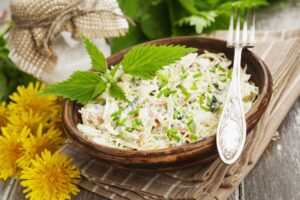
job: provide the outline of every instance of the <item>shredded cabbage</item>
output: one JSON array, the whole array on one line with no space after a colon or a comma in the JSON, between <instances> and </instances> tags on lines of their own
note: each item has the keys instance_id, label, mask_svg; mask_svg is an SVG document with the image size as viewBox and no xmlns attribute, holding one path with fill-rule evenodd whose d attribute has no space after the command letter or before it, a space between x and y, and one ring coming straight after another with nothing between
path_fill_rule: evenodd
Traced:
<instances>
[{"instance_id":1,"label":"shredded cabbage","mask_svg":"<svg viewBox=\"0 0 300 200\"><path fill-rule=\"evenodd\" d=\"M196 53L189 54L176 63L165 67L157 73L157 76L151 80L143 80L123 73L121 66L115 74L114 78L126 93L130 103L122 101L116 100L109 95L108 91L106 91L94 101L84 106L80 110L83 123L77 125L78 130L86 137L96 143L116 148L142 150L159 149L186 144L206 138L215 134L228 90L232 72L229 68L231 61L222 53L215 53L205 52L200 55ZM241 71L241 83L244 111L248 111L257 98L259 92L258 87L249 81L250 75L246 73L246 68Z\"/></svg>"}]
</instances>

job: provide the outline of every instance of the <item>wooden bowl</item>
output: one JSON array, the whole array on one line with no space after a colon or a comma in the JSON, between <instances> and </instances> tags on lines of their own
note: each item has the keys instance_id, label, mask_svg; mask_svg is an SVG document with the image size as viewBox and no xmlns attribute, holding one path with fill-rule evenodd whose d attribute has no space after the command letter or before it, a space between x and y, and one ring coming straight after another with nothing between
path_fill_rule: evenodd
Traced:
<instances>
[{"instance_id":1,"label":"wooden bowl","mask_svg":"<svg viewBox=\"0 0 300 200\"><path fill-rule=\"evenodd\" d=\"M145 150L141 151L133 150L124 150L103 146L90 141L80 134L76 127L77 124L82 122L80 114L78 112L81 106L72 101L66 100L63 113L63 126L71 141L83 151L92 156L109 162L120 167L128 169L144 171L149 170L167 171L194 165L200 165L212 160L218 156L216 147L215 136L210 137L196 142L179 146L155 150ZM259 88L260 93L258 99L251 109L246 115L247 127L248 134L258 122L265 111L270 100L272 92L272 78L264 62L249 50L245 49L242 55L242 65L247 64L247 72L251 74L251 79ZM211 52L224 52L229 59L233 59L234 50L226 47L226 42L215 39L192 36L190 37L178 37L155 40L150 42L160 45L166 44L184 45L190 47L194 47L199 49L198 53L202 53L205 49ZM109 57L107 61L110 66L118 63L129 49L126 49Z\"/></svg>"}]
</instances>

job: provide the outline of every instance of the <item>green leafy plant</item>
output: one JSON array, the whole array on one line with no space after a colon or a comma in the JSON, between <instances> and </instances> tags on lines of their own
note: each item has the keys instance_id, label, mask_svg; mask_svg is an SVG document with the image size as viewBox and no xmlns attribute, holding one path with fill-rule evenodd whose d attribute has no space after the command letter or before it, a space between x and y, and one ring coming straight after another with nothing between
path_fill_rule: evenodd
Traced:
<instances>
[{"instance_id":1,"label":"green leafy plant","mask_svg":"<svg viewBox=\"0 0 300 200\"><path fill-rule=\"evenodd\" d=\"M124 13L135 21L136 25L129 28L129 32L124 36L113 40L112 47L112 51L116 52L122 49L144 41L173 36L190 35L194 35L204 33L209 33L213 31L228 28L229 19L232 1L224 0L147 0L118 0L120 6ZM264 6L268 4L267 0L242 0L238 1L234 1L234 4L244 7L247 3L250 6L254 5L258 7Z\"/></svg>"},{"instance_id":2,"label":"green leafy plant","mask_svg":"<svg viewBox=\"0 0 300 200\"><path fill-rule=\"evenodd\" d=\"M19 70L15 64L13 63L9 57L9 48L6 42L5 37L11 27L11 25L9 25L7 29L1 33L0 34L0 101L8 101L9 99L9 95L14 91L15 91L17 86L20 85L26 85L30 82L35 80L32 76L25 73Z\"/></svg>"},{"instance_id":3,"label":"green leafy plant","mask_svg":"<svg viewBox=\"0 0 300 200\"><path fill-rule=\"evenodd\" d=\"M108 70L107 64L103 55L93 43L88 38L81 36L91 60L91 64L94 70L95 71L88 71L84 72L80 71L74 72L68 80L49 86L39 95L53 94L67 98L82 104L85 104L95 99L105 91L107 91L114 98L118 100L128 101L125 93L118 83L118 79L124 74L129 74L135 77L143 79L150 79L154 77L159 70L163 69L164 66L171 64L178 60L185 55L196 51L198 49L192 48L188 48L181 46L165 45L157 46L153 44L142 44L134 47L127 53L119 64ZM121 67L120 74L116 78L116 71Z\"/></svg>"}]
</instances>

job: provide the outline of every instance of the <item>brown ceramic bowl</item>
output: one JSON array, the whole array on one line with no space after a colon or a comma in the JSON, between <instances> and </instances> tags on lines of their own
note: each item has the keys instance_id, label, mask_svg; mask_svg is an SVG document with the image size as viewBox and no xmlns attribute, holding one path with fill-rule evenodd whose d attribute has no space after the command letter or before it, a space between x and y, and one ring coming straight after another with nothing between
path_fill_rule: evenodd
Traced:
<instances>
[{"instance_id":1,"label":"brown ceramic bowl","mask_svg":"<svg viewBox=\"0 0 300 200\"><path fill-rule=\"evenodd\" d=\"M83 151L92 156L109 162L123 168L142 171L149 170L157 170L161 171L172 170L197 164L200 165L212 160L218 156L216 147L215 136L210 137L196 142L180 146L167 148L164 149L139 151L135 150L122 150L97 144L87 139L80 134L76 127L77 124L82 122L80 114L78 112L80 105L66 99L63 114L63 125L66 133L74 144ZM251 80L259 87L260 93L258 99L251 109L246 115L247 127L248 134L258 122L265 111L270 100L272 92L272 81L270 73L264 62L249 50L244 50L242 57L242 65L247 64L247 72L251 74ZM213 52L224 52L228 58L233 59L233 49L226 48L226 42L219 40L194 36L189 37L178 37L156 40L151 42L159 45L164 44L184 45L190 47L194 47L199 49L198 54L206 50ZM128 50L126 49L113 55L107 59L109 66L117 64Z\"/></svg>"}]
</instances>

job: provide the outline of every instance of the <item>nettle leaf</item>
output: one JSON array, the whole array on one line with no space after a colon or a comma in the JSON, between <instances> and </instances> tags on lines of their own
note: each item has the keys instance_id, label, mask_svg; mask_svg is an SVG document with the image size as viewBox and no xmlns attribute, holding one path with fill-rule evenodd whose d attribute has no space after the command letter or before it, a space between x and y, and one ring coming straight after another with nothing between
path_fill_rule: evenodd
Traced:
<instances>
[{"instance_id":1,"label":"nettle leaf","mask_svg":"<svg viewBox=\"0 0 300 200\"><path fill-rule=\"evenodd\" d=\"M118 0L119 5L121 9L124 13L126 15L130 17L135 20L136 19L143 13L139 12L141 10L139 9L141 6L143 2L144 4L143 0L130 0L130 2L127 1L129 0Z\"/></svg>"},{"instance_id":2,"label":"nettle leaf","mask_svg":"<svg viewBox=\"0 0 300 200\"><path fill-rule=\"evenodd\" d=\"M55 95L64 97L82 104L86 104L91 101L95 99L105 91L106 85L102 78L96 73L94 72L88 72L76 71L78 72L74 72L68 80L46 87L41 93L38 94L42 95L55 94Z\"/></svg>"},{"instance_id":3,"label":"nettle leaf","mask_svg":"<svg viewBox=\"0 0 300 200\"><path fill-rule=\"evenodd\" d=\"M111 48L113 54L121 50L129 47L134 45L138 43L144 42L147 39L142 30L139 24L135 25L137 26L130 26L128 32L124 36L116 38L114 38Z\"/></svg>"},{"instance_id":4,"label":"nettle leaf","mask_svg":"<svg viewBox=\"0 0 300 200\"><path fill-rule=\"evenodd\" d=\"M92 65L92 67L98 71L103 73L107 70L107 66L105 57L102 52L98 49L96 45L91 42L88 38L82 35L81 34L81 39L82 39L85 45L85 47L91 59Z\"/></svg>"},{"instance_id":5,"label":"nettle leaf","mask_svg":"<svg viewBox=\"0 0 300 200\"><path fill-rule=\"evenodd\" d=\"M170 36L171 34L171 26L169 18L168 5L167 1L162 1L156 4L148 6L147 12L142 15L140 20L141 28L145 35L150 39L156 39Z\"/></svg>"},{"instance_id":6,"label":"nettle leaf","mask_svg":"<svg viewBox=\"0 0 300 200\"><path fill-rule=\"evenodd\" d=\"M116 83L112 82L114 83L111 83L111 85L109 89L109 94L114 98L117 100L119 100L128 101L128 100L123 89Z\"/></svg>"},{"instance_id":7,"label":"nettle leaf","mask_svg":"<svg viewBox=\"0 0 300 200\"><path fill-rule=\"evenodd\" d=\"M5 96L5 93L7 89L7 80L6 76L2 73L0 71L0 89L1 87L0 94L0 101L2 101L4 96Z\"/></svg>"},{"instance_id":8,"label":"nettle leaf","mask_svg":"<svg viewBox=\"0 0 300 200\"><path fill-rule=\"evenodd\" d=\"M197 48L187 48L183 46L164 45L158 46L151 44L143 44L132 48L124 57L121 63L123 67L124 72L131 75L145 79L150 79L155 76L157 71L163 69L164 66L169 65L177 61L182 57L189 53L197 51Z\"/></svg>"},{"instance_id":9,"label":"nettle leaf","mask_svg":"<svg viewBox=\"0 0 300 200\"><path fill-rule=\"evenodd\" d=\"M192 15L181 19L176 23L180 26L187 25L194 26L195 28L196 33L200 34L201 33L202 33L204 29L212 25L212 24L215 20L216 15L214 12L210 11L211 12L205 12L208 14L204 17L201 15Z\"/></svg>"}]
</instances>

